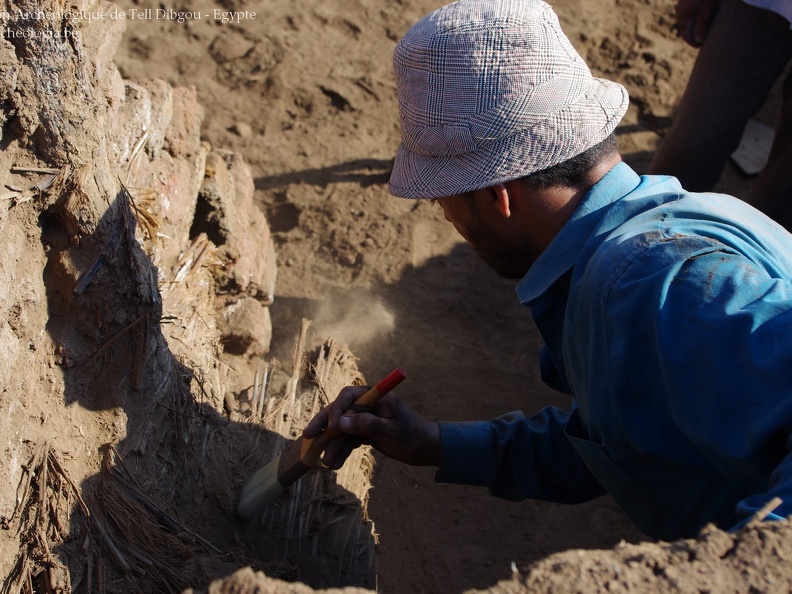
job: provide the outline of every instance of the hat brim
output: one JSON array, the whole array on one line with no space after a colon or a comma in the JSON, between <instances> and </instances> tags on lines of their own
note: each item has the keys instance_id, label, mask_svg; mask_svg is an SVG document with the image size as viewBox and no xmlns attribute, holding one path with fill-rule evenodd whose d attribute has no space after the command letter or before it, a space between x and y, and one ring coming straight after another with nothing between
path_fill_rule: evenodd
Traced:
<instances>
[{"instance_id":1,"label":"hat brim","mask_svg":"<svg viewBox=\"0 0 792 594\"><path fill-rule=\"evenodd\" d=\"M390 193L397 197L415 199L431 199L455 195L511 181L556 165L577 155L601 142L613 132L626 111L629 103L628 95L623 86L608 80L593 78L584 93L576 100L537 124L505 138L483 143L474 151L452 156L428 156L411 151L401 144L398 149L388 187Z\"/></svg>"}]
</instances>

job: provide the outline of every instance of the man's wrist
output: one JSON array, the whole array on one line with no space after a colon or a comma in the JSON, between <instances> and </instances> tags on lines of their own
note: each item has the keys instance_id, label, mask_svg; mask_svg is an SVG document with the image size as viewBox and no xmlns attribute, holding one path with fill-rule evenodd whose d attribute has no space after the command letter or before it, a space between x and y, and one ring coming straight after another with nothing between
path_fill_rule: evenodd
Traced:
<instances>
[{"instance_id":1,"label":"man's wrist","mask_svg":"<svg viewBox=\"0 0 792 594\"><path fill-rule=\"evenodd\" d=\"M435 421L425 421L425 441L419 465L432 466L439 466L441 459L441 447L439 423Z\"/></svg>"}]
</instances>

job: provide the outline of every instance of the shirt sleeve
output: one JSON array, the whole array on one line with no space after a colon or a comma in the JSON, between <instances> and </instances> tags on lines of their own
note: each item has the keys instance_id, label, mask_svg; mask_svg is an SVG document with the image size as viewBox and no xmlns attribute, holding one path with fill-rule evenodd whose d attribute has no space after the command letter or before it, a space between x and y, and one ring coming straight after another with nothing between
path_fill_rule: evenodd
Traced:
<instances>
[{"instance_id":1,"label":"shirt sleeve","mask_svg":"<svg viewBox=\"0 0 792 594\"><path fill-rule=\"evenodd\" d=\"M484 486L495 496L514 501L530 498L567 503L579 503L604 494L604 490L591 474L565 435L564 428L570 413L555 407L547 407L528 418L521 412L513 412L490 421L470 422L441 422L441 464L435 479L439 482Z\"/></svg>"}]
</instances>

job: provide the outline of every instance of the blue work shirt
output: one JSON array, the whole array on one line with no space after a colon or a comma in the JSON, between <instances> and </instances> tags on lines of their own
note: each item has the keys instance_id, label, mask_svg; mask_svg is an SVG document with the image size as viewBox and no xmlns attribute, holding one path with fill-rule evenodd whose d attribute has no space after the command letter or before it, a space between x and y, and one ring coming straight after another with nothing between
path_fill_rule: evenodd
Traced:
<instances>
[{"instance_id":1,"label":"blue work shirt","mask_svg":"<svg viewBox=\"0 0 792 594\"><path fill-rule=\"evenodd\" d=\"M571 411L550 406L529 417L518 411L487 422L440 423L442 455L437 481L488 486L493 495L513 500L532 498L576 504L609 492L644 533L664 540L692 536L709 521L728 529L748 517L776 495L784 501L772 517L787 517L792 509L792 235L746 203L725 195L688 193L670 176L640 176L622 162L591 188L569 220L516 287L521 302L529 307L544 342L538 359L544 383L574 397Z\"/></svg>"}]
</instances>

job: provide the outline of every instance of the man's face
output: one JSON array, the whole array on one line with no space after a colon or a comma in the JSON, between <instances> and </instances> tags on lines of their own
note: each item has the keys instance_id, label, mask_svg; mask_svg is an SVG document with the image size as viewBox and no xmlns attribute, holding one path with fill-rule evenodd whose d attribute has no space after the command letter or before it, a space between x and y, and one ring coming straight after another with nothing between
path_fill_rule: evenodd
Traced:
<instances>
[{"instance_id":1,"label":"man's face","mask_svg":"<svg viewBox=\"0 0 792 594\"><path fill-rule=\"evenodd\" d=\"M441 198L436 201L443 210L446 220L450 222L458 232L486 263L500 275L510 279L522 278L539 253L531 248L527 236L515 236L509 217L504 216L495 208L490 189L483 189L465 194Z\"/></svg>"}]
</instances>

